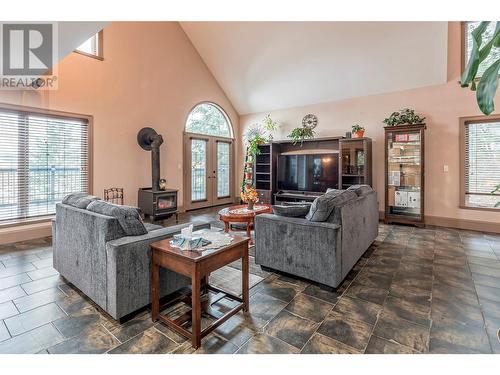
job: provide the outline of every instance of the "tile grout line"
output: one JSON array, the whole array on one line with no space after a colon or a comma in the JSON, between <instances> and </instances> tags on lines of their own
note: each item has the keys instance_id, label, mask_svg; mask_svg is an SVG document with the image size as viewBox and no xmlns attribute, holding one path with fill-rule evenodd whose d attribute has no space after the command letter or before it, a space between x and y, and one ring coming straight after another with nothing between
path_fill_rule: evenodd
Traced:
<instances>
[{"instance_id":1,"label":"tile grout line","mask_svg":"<svg viewBox=\"0 0 500 375\"><path fill-rule=\"evenodd\" d=\"M368 262L368 259L363 265L354 278L350 281L348 285L343 292L339 296L334 304L332 304L332 307L328 312L325 317L312 334L301 349L300 350L301 352L310 341L315 334L322 334L317 330L321 327L325 320L328 315L333 311L335 307L338 303L341 298L345 295L347 296L346 293L351 285L356 279L362 271L366 266ZM375 325L375 323L372 328L372 332L373 332ZM371 333L368 341L368 343L370 339L372 334ZM352 346L342 343L343 344L348 346L350 347ZM371 253L373 254L376 250L376 249ZM334 339L335 341L340 342L340 341ZM360 352L363 354L364 350ZM377 319L378 321L378 317L377 315ZM356 348L353 349L357 350ZM365 349L366 351L366 346Z\"/></svg>"},{"instance_id":2,"label":"tile grout line","mask_svg":"<svg viewBox=\"0 0 500 375\"><path fill-rule=\"evenodd\" d=\"M389 295L391 286L394 278L394 274L391 279L391 285L389 285L389 288L383 301L381 310L378 312L376 320L372 327L368 340L364 348L361 352L361 354L366 354L366 350L368 347L369 343L374 335L375 328L381 315L385 308L385 303ZM361 272L365 267L368 262L367 261L360 271ZM398 269L401 262L401 258L399 258ZM385 240L386 236L382 242L382 244ZM392 228L390 232L391 234L392 232ZM375 253L377 249L375 249L374 253Z\"/></svg>"},{"instance_id":3,"label":"tile grout line","mask_svg":"<svg viewBox=\"0 0 500 375\"><path fill-rule=\"evenodd\" d=\"M486 328L487 326L484 309L483 308L481 301L477 292L476 282L475 281L472 275L472 271L470 267L469 261L467 256L465 256L465 260L467 268L471 276L471 279L474 287L474 291L481 313L481 315L483 319L483 327L482 327L487 338L491 353L494 353L493 346L491 342L490 336L489 336ZM459 232L459 236L462 244L463 244L462 239L462 237ZM488 244L489 246L489 241Z\"/></svg>"}]
</instances>

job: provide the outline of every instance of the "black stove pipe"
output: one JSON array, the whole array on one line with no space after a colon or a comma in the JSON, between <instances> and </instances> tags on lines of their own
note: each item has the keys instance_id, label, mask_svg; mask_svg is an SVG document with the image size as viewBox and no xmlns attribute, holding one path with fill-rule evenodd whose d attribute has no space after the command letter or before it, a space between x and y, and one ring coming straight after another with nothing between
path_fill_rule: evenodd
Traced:
<instances>
[{"instance_id":1,"label":"black stove pipe","mask_svg":"<svg viewBox=\"0 0 500 375\"><path fill-rule=\"evenodd\" d=\"M151 150L152 172L152 191L159 191L160 189L159 183L160 179L160 146L163 142L162 136L158 134L151 137Z\"/></svg>"}]
</instances>

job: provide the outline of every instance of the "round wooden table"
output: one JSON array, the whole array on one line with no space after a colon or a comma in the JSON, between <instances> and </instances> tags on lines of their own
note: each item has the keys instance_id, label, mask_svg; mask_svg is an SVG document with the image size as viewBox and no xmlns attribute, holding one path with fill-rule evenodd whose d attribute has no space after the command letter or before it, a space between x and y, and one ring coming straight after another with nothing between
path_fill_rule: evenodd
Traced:
<instances>
[{"instance_id":1,"label":"round wooden table","mask_svg":"<svg viewBox=\"0 0 500 375\"><path fill-rule=\"evenodd\" d=\"M230 228L230 223L246 223L246 231L247 235L251 240L250 230L253 225L255 216L260 214L267 213L273 213L272 205L266 204L255 204L254 210L248 210L246 204L242 205L237 205L222 209L219 213L220 218L224 223L225 228L224 229L225 232L229 232ZM251 244L254 241L250 240Z\"/></svg>"}]
</instances>

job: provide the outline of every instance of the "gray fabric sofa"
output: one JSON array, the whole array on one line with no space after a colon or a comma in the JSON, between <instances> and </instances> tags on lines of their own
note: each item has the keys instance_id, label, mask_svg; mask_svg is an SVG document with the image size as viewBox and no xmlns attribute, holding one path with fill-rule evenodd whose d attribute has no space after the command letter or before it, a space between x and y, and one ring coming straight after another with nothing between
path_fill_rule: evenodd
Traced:
<instances>
[{"instance_id":1,"label":"gray fabric sofa","mask_svg":"<svg viewBox=\"0 0 500 375\"><path fill-rule=\"evenodd\" d=\"M296 218L265 214L255 216L255 260L257 264L272 269L284 272L314 281L332 288L337 288L349 272L378 235L378 224L379 218L377 198L376 192L370 189L360 189L355 197L345 202L330 214L326 221L319 222L311 221L305 218Z\"/></svg>"},{"instance_id":2,"label":"gray fabric sofa","mask_svg":"<svg viewBox=\"0 0 500 375\"><path fill-rule=\"evenodd\" d=\"M120 319L150 304L150 243L172 236L190 224L178 225L166 228L156 225L146 224L147 234L136 236L126 236L117 218L96 213L61 203L56 205L56 217L52 223L54 267L64 277L115 319ZM162 268L160 275L161 296L167 295L185 286L190 285L190 279ZM210 228L209 223L194 222L195 229Z\"/></svg>"}]
</instances>

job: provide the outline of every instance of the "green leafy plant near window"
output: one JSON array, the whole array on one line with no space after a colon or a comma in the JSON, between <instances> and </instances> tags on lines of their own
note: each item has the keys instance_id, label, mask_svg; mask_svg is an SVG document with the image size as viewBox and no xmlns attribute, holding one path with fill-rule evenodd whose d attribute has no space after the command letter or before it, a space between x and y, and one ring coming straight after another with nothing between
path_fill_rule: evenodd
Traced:
<instances>
[{"instance_id":1,"label":"green leafy plant near window","mask_svg":"<svg viewBox=\"0 0 500 375\"><path fill-rule=\"evenodd\" d=\"M296 145L298 143L302 144L304 140L314 138L315 133L313 129L309 127L303 127L298 127L293 129L291 133L288 136L288 138L291 138L293 142L293 145Z\"/></svg>"},{"instance_id":2,"label":"green leafy plant near window","mask_svg":"<svg viewBox=\"0 0 500 375\"><path fill-rule=\"evenodd\" d=\"M500 193L500 185L499 183L491 193L492 194ZM494 205L495 209L496 207L500 207L500 201L499 201Z\"/></svg>"},{"instance_id":3,"label":"green leafy plant near window","mask_svg":"<svg viewBox=\"0 0 500 375\"><path fill-rule=\"evenodd\" d=\"M246 187L252 186L253 180L252 176L254 167L255 158L261 153L259 146L266 143L270 140L273 131L269 131L270 127L269 125L264 125L265 129L259 124L252 124L247 130L244 136L244 141L246 145L246 157L244 171L244 176L241 187L241 191L244 191ZM267 115L264 122L268 119L274 124L269 115ZM267 137L266 135L266 131L268 131Z\"/></svg>"},{"instance_id":4,"label":"green leafy plant near window","mask_svg":"<svg viewBox=\"0 0 500 375\"><path fill-rule=\"evenodd\" d=\"M244 136L245 140L244 140L247 145L247 154L254 157L260 154L259 145L263 144L268 142L268 139L261 125L257 124L254 124L249 127Z\"/></svg>"},{"instance_id":5,"label":"green leafy plant near window","mask_svg":"<svg viewBox=\"0 0 500 375\"><path fill-rule=\"evenodd\" d=\"M406 108L398 112L394 112L387 118L382 121L388 126L407 125L423 124L425 117L422 117L415 113L415 110Z\"/></svg>"},{"instance_id":6,"label":"green leafy plant near window","mask_svg":"<svg viewBox=\"0 0 500 375\"><path fill-rule=\"evenodd\" d=\"M255 135L255 137L249 141L248 146L248 154L254 156L258 156L260 153L259 145L267 143L268 141L264 136L260 135Z\"/></svg>"},{"instance_id":7,"label":"green leafy plant near window","mask_svg":"<svg viewBox=\"0 0 500 375\"><path fill-rule=\"evenodd\" d=\"M494 110L494 99L498 85L498 77L500 66L500 57L492 61L479 79L478 74L479 65L491 55L494 48L500 48L500 21L496 22L496 26L493 35L488 41L484 40L490 21L483 21L472 31L471 35L473 44L470 56L466 67L461 77L460 83L462 87L470 87L471 91L476 91L476 100L481 111L486 115L490 115Z\"/></svg>"}]
</instances>

